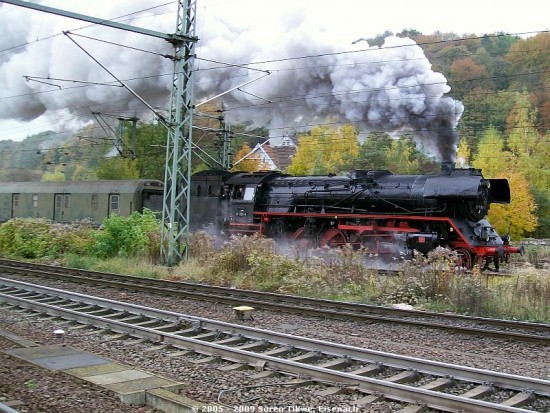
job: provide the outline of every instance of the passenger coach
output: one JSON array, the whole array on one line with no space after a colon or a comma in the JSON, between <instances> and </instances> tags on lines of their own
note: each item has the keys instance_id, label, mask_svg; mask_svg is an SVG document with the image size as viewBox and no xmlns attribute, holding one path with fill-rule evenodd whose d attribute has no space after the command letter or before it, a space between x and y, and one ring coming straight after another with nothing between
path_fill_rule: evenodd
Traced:
<instances>
[{"instance_id":1,"label":"passenger coach","mask_svg":"<svg viewBox=\"0 0 550 413\"><path fill-rule=\"evenodd\" d=\"M13 218L42 218L59 222L68 222L89 219L98 224L105 218L113 214L121 216L127 216L136 211L141 212L146 208L155 211L161 211L163 202L163 183L156 180L111 180L103 181L36 182L0 182L0 223Z\"/></svg>"}]
</instances>

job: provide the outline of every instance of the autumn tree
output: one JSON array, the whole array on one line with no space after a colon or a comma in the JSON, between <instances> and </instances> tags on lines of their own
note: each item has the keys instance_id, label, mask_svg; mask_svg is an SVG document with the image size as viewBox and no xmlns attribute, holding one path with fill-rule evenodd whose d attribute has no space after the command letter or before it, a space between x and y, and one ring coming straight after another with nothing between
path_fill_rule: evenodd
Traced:
<instances>
[{"instance_id":1,"label":"autumn tree","mask_svg":"<svg viewBox=\"0 0 550 413\"><path fill-rule=\"evenodd\" d=\"M53 171L54 172L45 172L42 176L41 181L44 182L60 182L65 181L65 175L62 171L57 172Z\"/></svg>"},{"instance_id":2,"label":"autumn tree","mask_svg":"<svg viewBox=\"0 0 550 413\"><path fill-rule=\"evenodd\" d=\"M536 199L537 209L537 215L539 219L539 228L532 234L541 237L550 237L550 224L549 220L550 214L550 189L549 185L550 179L550 171L547 166L550 158L550 146L548 142L549 134L543 135L537 132L536 127L537 109L531 110L527 96L523 94L518 97L515 107L509 117L510 133L508 139L508 146L512 156L514 166L525 178L529 185L530 191Z\"/></svg>"},{"instance_id":3,"label":"autumn tree","mask_svg":"<svg viewBox=\"0 0 550 413\"><path fill-rule=\"evenodd\" d=\"M97 178L95 174L95 171L93 171L81 165L77 165L74 170L71 180L78 181L96 180Z\"/></svg>"},{"instance_id":4,"label":"autumn tree","mask_svg":"<svg viewBox=\"0 0 550 413\"><path fill-rule=\"evenodd\" d=\"M527 181L520 171L517 162L512 153L506 150L504 140L501 134L494 129L489 129L481 138L476 156L473 162L473 166L482 170L484 177L489 178L505 178L509 181L511 196L511 203L507 205L492 204L489 213L489 220L499 233L510 233L517 238L521 238L536 228L537 222L535 211L536 206Z\"/></svg>"},{"instance_id":5,"label":"autumn tree","mask_svg":"<svg viewBox=\"0 0 550 413\"><path fill-rule=\"evenodd\" d=\"M507 178L509 183L511 194L511 201L509 205L497 204L492 204L489 211L488 218L491 223L497 230L500 234L509 233L512 239L521 239L527 234L533 232L537 225L537 218L534 212L536 208L535 202L529 188L529 183L521 173L517 172L502 172L494 178Z\"/></svg>"},{"instance_id":6,"label":"autumn tree","mask_svg":"<svg viewBox=\"0 0 550 413\"><path fill-rule=\"evenodd\" d=\"M346 125L336 130L326 126L315 127L308 132L299 136L297 151L293 159L291 164L287 169L288 172L295 175L320 175L332 173L337 174L350 169L350 165L359 155L359 147L356 129L350 125Z\"/></svg>"},{"instance_id":7,"label":"autumn tree","mask_svg":"<svg viewBox=\"0 0 550 413\"><path fill-rule=\"evenodd\" d=\"M386 154L387 163L387 168L394 173L405 174L416 174L420 173L420 165L418 160L414 155L416 150L415 147L415 143L409 139L400 138L400 139L392 140L391 144Z\"/></svg>"},{"instance_id":8,"label":"autumn tree","mask_svg":"<svg viewBox=\"0 0 550 413\"><path fill-rule=\"evenodd\" d=\"M287 172L294 175L302 176L319 174L324 173L320 171L322 164L322 149L318 140L316 137L309 134L305 134L298 136L298 145L297 150L292 160L291 164L287 167Z\"/></svg>"},{"instance_id":9,"label":"autumn tree","mask_svg":"<svg viewBox=\"0 0 550 413\"><path fill-rule=\"evenodd\" d=\"M455 163L455 167L462 168L466 167L470 162L471 155L470 148L466 139L460 139L458 146L456 158Z\"/></svg>"},{"instance_id":10,"label":"autumn tree","mask_svg":"<svg viewBox=\"0 0 550 413\"><path fill-rule=\"evenodd\" d=\"M472 163L474 167L482 170L484 176L488 178L494 178L499 174L507 170L510 163L510 154L505 149L505 142L502 134L493 128L489 128L482 136L478 144L477 152Z\"/></svg>"},{"instance_id":11,"label":"autumn tree","mask_svg":"<svg viewBox=\"0 0 550 413\"><path fill-rule=\"evenodd\" d=\"M538 131L545 134L550 124L550 60L548 57L548 51L550 48L550 33L544 32L535 36L520 40L512 45L506 58L510 66L508 74L513 76L513 81L512 86L517 90L528 90L530 100L538 110L537 114L536 125Z\"/></svg>"},{"instance_id":12,"label":"autumn tree","mask_svg":"<svg viewBox=\"0 0 550 413\"><path fill-rule=\"evenodd\" d=\"M245 172L252 172L257 171L261 169L261 161L257 154L253 154L251 148L245 143L241 148L236 154L234 160L234 165L231 169L232 172L240 171Z\"/></svg>"},{"instance_id":13,"label":"autumn tree","mask_svg":"<svg viewBox=\"0 0 550 413\"><path fill-rule=\"evenodd\" d=\"M473 89L480 88L484 90L489 90L493 89L493 85L488 75L487 69L484 66L477 63L470 57L466 57L453 62L450 67L450 78L449 82L452 88L453 94L461 98Z\"/></svg>"}]
</instances>

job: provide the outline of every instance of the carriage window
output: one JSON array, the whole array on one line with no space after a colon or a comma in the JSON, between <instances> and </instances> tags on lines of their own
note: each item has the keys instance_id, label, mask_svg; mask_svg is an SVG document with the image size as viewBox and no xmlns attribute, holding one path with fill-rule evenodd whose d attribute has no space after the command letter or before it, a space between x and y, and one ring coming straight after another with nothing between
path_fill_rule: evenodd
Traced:
<instances>
[{"instance_id":1,"label":"carriage window","mask_svg":"<svg viewBox=\"0 0 550 413\"><path fill-rule=\"evenodd\" d=\"M37 194L33 194L32 197L32 202L33 208L37 208L38 206L38 196Z\"/></svg>"},{"instance_id":2,"label":"carriage window","mask_svg":"<svg viewBox=\"0 0 550 413\"><path fill-rule=\"evenodd\" d=\"M110 196L110 212L113 213L118 213L119 209L119 195L113 194L111 195Z\"/></svg>"},{"instance_id":3,"label":"carriage window","mask_svg":"<svg viewBox=\"0 0 550 413\"><path fill-rule=\"evenodd\" d=\"M254 187L246 187L245 190L243 199L247 201L251 201L254 199L255 189Z\"/></svg>"},{"instance_id":4,"label":"carriage window","mask_svg":"<svg viewBox=\"0 0 550 413\"><path fill-rule=\"evenodd\" d=\"M91 207L92 211L97 211L99 207L99 195L97 194L92 194L91 199Z\"/></svg>"},{"instance_id":5,"label":"carriage window","mask_svg":"<svg viewBox=\"0 0 550 413\"><path fill-rule=\"evenodd\" d=\"M56 194L55 197L55 207L58 209L65 208L69 208L70 206L70 194Z\"/></svg>"}]
</instances>

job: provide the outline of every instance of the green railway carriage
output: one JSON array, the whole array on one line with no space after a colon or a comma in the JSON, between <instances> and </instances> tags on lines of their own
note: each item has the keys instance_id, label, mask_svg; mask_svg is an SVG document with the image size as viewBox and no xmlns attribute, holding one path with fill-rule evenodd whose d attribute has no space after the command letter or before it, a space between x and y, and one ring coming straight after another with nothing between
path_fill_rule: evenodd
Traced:
<instances>
[{"instance_id":1,"label":"green railway carriage","mask_svg":"<svg viewBox=\"0 0 550 413\"><path fill-rule=\"evenodd\" d=\"M59 222L68 222L89 219L98 224L105 218L113 214L127 216L136 211L141 212L146 208L155 211L161 211L163 202L163 184L158 180L136 180L75 181L63 182L0 182L0 223L13 218L42 218Z\"/></svg>"}]
</instances>

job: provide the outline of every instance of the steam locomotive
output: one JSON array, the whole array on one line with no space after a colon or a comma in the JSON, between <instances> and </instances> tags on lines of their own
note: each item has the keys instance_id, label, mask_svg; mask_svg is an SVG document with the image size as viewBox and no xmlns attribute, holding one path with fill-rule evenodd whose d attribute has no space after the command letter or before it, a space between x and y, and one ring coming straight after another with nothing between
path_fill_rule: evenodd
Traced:
<instances>
[{"instance_id":1,"label":"steam locomotive","mask_svg":"<svg viewBox=\"0 0 550 413\"><path fill-rule=\"evenodd\" d=\"M462 267L471 269L476 262L485 267L492 262L498 271L499 262L508 260L510 254L523 253L522 248L510 246L508 236L500 237L485 218L491 203L510 203L510 191L507 179L485 179L479 169L454 169L453 164L444 164L439 175L395 175L386 170L355 170L345 176L291 176L278 172L232 173L221 171L203 171L193 176L191 191L191 229L196 230L207 226L228 234L247 234L258 233L270 237L287 240L309 247L335 247L347 244L366 248L369 253L389 257L398 253L410 257L417 251L425 254L437 247L446 247L456 252Z\"/></svg>"}]
</instances>

